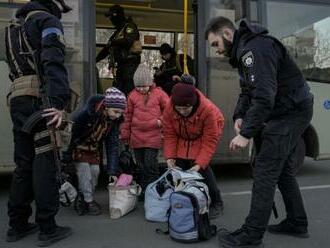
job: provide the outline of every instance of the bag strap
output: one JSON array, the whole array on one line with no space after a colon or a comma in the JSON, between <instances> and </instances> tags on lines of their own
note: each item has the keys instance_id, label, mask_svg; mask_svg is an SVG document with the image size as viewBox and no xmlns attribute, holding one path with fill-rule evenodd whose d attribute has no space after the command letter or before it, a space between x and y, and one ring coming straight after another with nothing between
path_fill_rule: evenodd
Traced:
<instances>
[{"instance_id":1,"label":"bag strap","mask_svg":"<svg viewBox=\"0 0 330 248\"><path fill-rule=\"evenodd\" d=\"M34 11L30 11L26 16L24 20L25 23L29 18L38 13L46 13L50 14L46 11L40 10L36 10Z\"/></svg>"},{"instance_id":2,"label":"bag strap","mask_svg":"<svg viewBox=\"0 0 330 248\"><path fill-rule=\"evenodd\" d=\"M158 228L154 231L158 234L169 235L169 229L165 230L160 229L162 228Z\"/></svg>"},{"instance_id":3,"label":"bag strap","mask_svg":"<svg viewBox=\"0 0 330 248\"><path fill-rule=\"evenodd\" d=\"M129 188L129 192L133 195L138 196L140 195L142 191L142 187L140 185L135 183L135 186L134 184L132 185L137 187L136 188L132 188L132 187Z\"/></svg>"},{"instance_id":4,"label":"bag strap","mask_svg":"<svg viewBox=\"0 0 330 248\"><path fill-rule=\"evenodd\" d=\"M67 192L63 191L65 192L62 192L62 193L66 199L66 202L61 202L61 205L64 207L69 207L71 204L71 202L68 196Z\"/></svg>"},{"instance_id":5,"label":"bag strap","mask_svg":"<svg viewBox=\"0 0 330 248\"><path fill-rule=\"evenodd\" d=\"M16 71L19 76L23 76L23 73L16 60L14 54L12 47L12 39L10 30L12 26L19 26L19 24L17 23L11 23L6 29L7 42L8 44L9 52L11 59L12 62L14 66Z\"/></svg>"},{"instance_id":6,"label":"bag strap","mask_svg":"<svg viewBox=\"0 0 330 248\"><path fill-rule=\"evenodd\" d=\"M174 170L172 169L168 169L165 173L160 176L154 183L153 181L153 184L157 184L159 182L163 179L166 179L166 176L172 172Z\"/></svg>"},{"instance_id":7,"label":"bag strap","mask_svg":"<svg viewBox=\"0 0 330 248\"><path fill-rule=\"evenodd\" d=\"M28 54L31 54L31 57L33 53L33 49L32 46L31 46L26 33L24 25L28 20L29 19L33 16L39 13L48 13L48 12L40 10L35 10L37 11L32 11L28 13L24 19L22 17L20 20L21 29L20 36L21 34L24 42L24 43L28 49ZM35 70L35 66L33 60L30 59L32 58L27 57L27 61L30 67L34 70Z\"/></svg>"}]
</instances>

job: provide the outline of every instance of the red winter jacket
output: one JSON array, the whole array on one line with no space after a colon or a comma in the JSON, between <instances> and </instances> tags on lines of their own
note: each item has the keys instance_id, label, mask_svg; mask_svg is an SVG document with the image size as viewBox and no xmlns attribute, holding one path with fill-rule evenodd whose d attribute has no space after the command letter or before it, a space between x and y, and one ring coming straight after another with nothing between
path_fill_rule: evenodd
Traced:
<instances>
[{"instance_id":1,"label":"red winter jacket","mask_svg":"<svg viewBox=\"0 0 330 248\"><path fill-rule=\"evenodd\" d=\"M199 105L193 115L186 118L178 114L178 113L174 108L172 101L169 102L164 112L163 117L164 147L164 155L166 159L174 158L178 158L195 160L195 164L199 165L205 169L208 165L216 149L219 140L222 134L224 123L224 118L220 110L198 90Z\"/></svg>"},{"instance_id":2,"label":"red winter jacket","mask_svg":"<svg viewBox=\"0 0 330 248\"><path fill-rule=\"evenodd\" d=\"M166 105L169 100L167 94L158 87L152 86L148 94L143 94L135 89L130 93L128 97L128 101L126 110L124 114L124 122L121 126L121 140L129 140L129 143L132 148L153 148L160 149L162 144L161 131L162 129L157 122L158 120L162 121L162 115Z\"/></svg>"}]
</instances>

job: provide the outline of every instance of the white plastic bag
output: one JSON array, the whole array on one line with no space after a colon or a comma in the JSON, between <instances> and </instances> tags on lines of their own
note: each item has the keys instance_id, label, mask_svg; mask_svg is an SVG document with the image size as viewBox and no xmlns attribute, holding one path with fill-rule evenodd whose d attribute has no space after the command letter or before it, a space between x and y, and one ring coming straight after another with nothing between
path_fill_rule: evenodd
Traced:
<instances>
[{"instance_id":1,"label":"white plastic bag","mask_svg":"<svg viewBox=\"0 0 330 248\"><path fill-rule=\"evenodd\" d=\"M115 180L114 182L112 182L108 185L109 195L109 202L110 218L115 219L117 219L125 215L131 211L135 208L138 197L141 193L142 190L140 186L134 182L131 185L123 187L124 186L115 186L116 182Z\"/></svg>"},{"instance_id":2,"label":"white plastic bag","mask_svg":"<svg viewBox=\"0 0 330 248\"><path fill-rule=\"evenodd\" d=\"M60 200L60 204L61 202L62 206L70 206L72 201L73 203L77 196L77 192L75 188L67 181L65 181L60 187L59 192Z\"/></svg>"}]
</instances>

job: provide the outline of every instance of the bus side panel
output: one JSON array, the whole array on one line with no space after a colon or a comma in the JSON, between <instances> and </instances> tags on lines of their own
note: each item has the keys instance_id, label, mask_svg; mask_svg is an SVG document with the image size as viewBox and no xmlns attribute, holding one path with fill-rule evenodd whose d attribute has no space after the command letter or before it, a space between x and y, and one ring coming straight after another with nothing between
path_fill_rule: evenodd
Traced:
<instances>
[{"instance_id":1,"label":"bus side panel","mask_svg":"<svg viewBox=\"0 0 330 248\"><path fill-rule=\"evenodd\" d=\"M8 66L4 61L0 61L0 100L1 98L0 105L0 114L1 112L0 124L0 167L5 166L11 166L14 164L13 159L13 146L12 125L11 120L9 112L9 109L7 105L6 97L10 83L8 76Z\"/></svg>"},{"instance_id":2,"label":"bus side panel","mask_svg":"<svg viewBox=\"0 0 330 248\"><path fill-rule=\"evenodd\" d=\"M319 147L319 154L317 154L316 159L330 159L330 132L329 128L330 118L330 84L323 83L309 82L310 88L311 86L311 91L314 95L314 113L313 118L311 124L315 128L318 139Z\"/></svg>"},{"instance_id":3,"label":"bus side panel","mask_svg":"<svg viewBox=\"0 0 330 248\"><path fill-rule=\"evenodd\" d=\"M211 58L209 68L211 68L208 79L209 84L207 87L208 97L219 107L223 114L225 119L225 126L223 131L223 135L217 150L214 156L213 162L238 163L249 162L249 149L245 149L241 151L233 152L229 150L229 145L232 138L236 136L233 127L233 122L232 118L233 114L236 104L238 96L240 92L239 82L239 78L236 70L234 70L229 66L227 62L218 58Z\"/></svg>"}]
</instances>

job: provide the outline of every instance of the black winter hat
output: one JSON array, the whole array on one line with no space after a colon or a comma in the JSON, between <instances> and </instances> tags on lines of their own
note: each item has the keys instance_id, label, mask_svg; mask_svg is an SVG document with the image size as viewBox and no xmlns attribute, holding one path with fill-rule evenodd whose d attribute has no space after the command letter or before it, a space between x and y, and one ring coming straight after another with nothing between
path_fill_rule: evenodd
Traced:
<instances>
[{"instance_id":1,"label":"black winter hat","mask_svg":"<svg viewBox=\"0 0 330 248\"><path fill-rule=\"evenodd\" d=\"M170 53L171 55L174 51L174 49L167 43L163 43L160 47L160 48L159 50L161 55L164 55Z\"/></svg>"}]
</instances>

